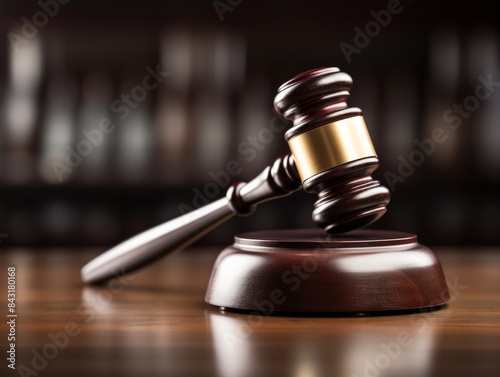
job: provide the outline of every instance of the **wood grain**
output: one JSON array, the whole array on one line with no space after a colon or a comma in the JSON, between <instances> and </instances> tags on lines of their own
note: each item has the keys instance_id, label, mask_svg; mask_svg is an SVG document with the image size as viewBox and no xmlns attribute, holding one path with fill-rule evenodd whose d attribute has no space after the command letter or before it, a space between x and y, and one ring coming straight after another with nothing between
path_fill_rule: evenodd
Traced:
<instances>
[{"instance_id":1,"label":"wood grain","mask_svg":"<svg viewBox=\"0 0 500 377\"><path fill-rule=\"evenodd\" d=\"M68 342L44 368L37 372L39 376L291 376L500 376L500 256L499 250L438 250L451 291L452 302L446 309L431 312L390 316L337 317L253 317L242 313L224 312L205 304L203 300L212 265L219 249L192 249L167 259L135 274L131 279L113 282L100 288L85 287L80 283L79 268L102 250L4 250L1 254L1 312L5 319L6 301L6 267L13 264L17 269L17 364L32 368L33 351L43 353L43 349L70 324L74 323L79 333L75 336L68 336ZM19 370L11 371L2 357L1 375L19 375ZM1 337L2 353L6 351L6 326L2 325Z\"/></svg>"}]
</instances>

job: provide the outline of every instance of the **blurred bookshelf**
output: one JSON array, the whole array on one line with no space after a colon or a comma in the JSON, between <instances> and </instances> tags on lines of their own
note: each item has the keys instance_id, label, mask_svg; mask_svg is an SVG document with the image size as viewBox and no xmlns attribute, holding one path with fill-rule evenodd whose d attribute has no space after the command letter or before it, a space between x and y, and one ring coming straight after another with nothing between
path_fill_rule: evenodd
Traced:
<instances>
[{"instance_id":1,"label":"blurred bookshelf","mask_svg":"<svg viewBox=\"0 0 500 377\"><path fill-rule=\"evenodd\" d=\"M269 132L269 123L277 121L271 104L278 86L298 72L321 66L338 66L355 79L349 105L362 108L382 165L375 175L385 184L384 172L397 172L400 156L407 158L416 147L414 139L425 140L437 126L447 130L448 138L403 182L397 183L387 215L374 226L416 232L422 242L432 245L498 245L500 241L500 93L494 93L453 132L442 114L474 92L480 75L499 77L500 28L494 16L500 8L496 3L479 1L472 9L446 1L437 6L403 3L409 10L401 13L348 64L338 46L341 41L352 42L355 26L363 27L371 18L370 10L384 9L386 3L361 2L341 5L324 2L270 2L263 5L243 2L221 22L210 1L120 2L73 1L59 7L58 14L15 52L8 37L0 39L0 233L10 234L3 242L20 246L111 245L149 227L182 214L180 206L194 207L193 199L222 171L233 180L249 180L287 149L282 133ZM201 240L202 244L230 244L235 233L259 229L315 226L310 219L314 196L300 193L282 200L264 204L251 218L235 219ZM103 119L109 119L114 127L110 133L102 133L102 139L60 182L52 164L75 152L86 133L98 128ZM41 10L36 2L5 1L0 6L0 31L4 36L22 30L25 21ZM155 77L151 72L168 72L152 90L144 89L144 76ZM237 176L226 172L228 161L236 161L241 171ZM218 194L204 195L208 201L222 196L227 186L218 184Z\"/></svg>"}]
</instances>

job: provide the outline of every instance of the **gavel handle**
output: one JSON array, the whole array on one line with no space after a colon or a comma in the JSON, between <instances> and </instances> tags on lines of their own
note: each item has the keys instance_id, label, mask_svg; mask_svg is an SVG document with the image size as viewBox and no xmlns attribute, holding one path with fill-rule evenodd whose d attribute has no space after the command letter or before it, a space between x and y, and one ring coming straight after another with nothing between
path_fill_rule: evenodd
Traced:
<instances>
[{"instance_id":1,"label":"gavel handle","mask_svg":"<svg viewBox=\"0 0 500 377\"><path fill-rule=\"evenodd\" d=\"M265 168L258 176L248 183L236 183L229 188L225 197L203 207L150 229L131 238L119 244L87 263L81 270L81 275L84 282L89 283L100 283L115 277L124 275L144 266L166 255L183 249L227 220L235 215L247 215L253 212L258 204L273 199L288 195L301 188L301 183L292 154L288 154L280 157L271 165Z\"/></svg>"}]
</instances>

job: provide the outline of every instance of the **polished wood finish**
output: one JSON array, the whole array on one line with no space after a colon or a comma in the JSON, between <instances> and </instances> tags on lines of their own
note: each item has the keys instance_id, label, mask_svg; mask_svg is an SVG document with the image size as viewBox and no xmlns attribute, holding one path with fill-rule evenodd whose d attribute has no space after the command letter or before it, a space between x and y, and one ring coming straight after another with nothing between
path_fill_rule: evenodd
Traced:
<instances>
[{"instance_id":1,"label":"polished wood finish","mask_svg":"<svg viewBox=\"0 0 500 377\"><path fill-rule=\"evenodd\" d=\"M295 229L291 230L263 231L244 234L235 237L235 242L220 254L214 266L206 296L206 302L216 306L265 313L285 312L290 313L367 312L410 309L442 305L449 301L449 293L439 260L431 250L417 243L417 236L408 233L362 229L339 236L331 236L318 229Z\"/></svg>"},{"instance_id":2,"label":"polished wood finish","mask_svg":"<svg viewBox=\"0 0 500 377\"><path fill-rule=\"evenodd\" d=\"M118 275L125 275L161 258L166 255L184 249L203 236L235 215L250 215L259 203L289 195L303 187L305 191L316 193L319 199L315 202L312 218L315 224L332 234L344 233L372 223L383 215L390 200L390 191L372 178L372 173L378 166L378 159L370 154L375 152L363 121L364 139L370 146L370 153L368 157L354 159L313 175L302 181L299 175L298 155L287 154L278 158L249 183L239 182L230 186L225 197L139 234L119 244L88 263L82 268L81 277L86 283L101 284ZM275 106L278 112L294 122L294 127L286 133L285 137L290 138L296 133L302 133L330 122L361 115L361 110L347 107L346 103L352 83L351 77L335 68L323 68L305 72L293 78L281 86L275 99ZM321 161L334 151L330 144L326 149L314 156ZM340 133L336 146L340 148L345 144L345 133Z\"/></svg>"},{"instance_id":3,"label":"polished wood finish","mask_svg":"<svg viewBox=\"0 0 500 377\"><path fill-rule=\"evenodd\" d=\"M500 375L500 250L466 249L437 249L450 287L451 303L442 310L410 314L385 316L336 316L292 317L274 316L252 317L246 314L221 311L203 302L212 265L221 249L191 249L161 261L125 280L112 282L102 287L83 287L79 277L79 267L103 250L8 250L3 243L0 255L0 291L1 313L6 314L6 265L17 266L17 292L18 316L17 363L30 366L33 348L37 353L50 342L49 335L63 331L68 323L75 322L80 331L37 376L43 377L166 376L186 377L291 376L363 376L367 365L384 362L387 348L392 345L394 356L379 376L495 377ZM18 371L9 370L3 357L0 372L1 376L19 376ZM3 355L6 349L6 326L2 324L0 343ZM409 338L399 349L393 342Z\"/></svg>"},{"instance_id":4,"label":"polished wood finish","mask_svg":"<svg viewBox=\"0 0 500 377\"><path fill-rule=\"evenodd\" d=\"M319 198L314 204L314 209L312 215L313 222L331 234L344 233L373 223L385 214L390 200L390 194L388 189L372 178L372 173L380 166L377 157L370 157L350 162L316 175L303 183L304 191L317 193Z\"/></svg>"},{"instance_id":5,"label":"polished wood finish","mask_svg":"<svg viewBox=\"0 0 500 377\"><path fill-rule=\"evenodd\" d=\"M313 219L314 223L328 232L334 234L346 232L373 223L383 215L390 200L390 193L388 189L372 178L372 173L379 167L379 162L376 156L369 156L339 165L307 178L303 182L304 191L316 193L319 197L314 206ZM334 67L309 70L296 76L280 86L274 101L275 110L285 118L293 122L293 127L286 132L284 136L287 140L327 124L362 115L362 111L358 108L348 108L347 102L353 82L351 77L347 74Z\"/></svg>"},{"instance_id":6,"label":"polished wood finish","mask_svg":"<svg viewBox=\"0 0 500 377\"><path fill-rule=\"evenodd\" d=\"M268 166L256 177L248 183L240 182L234 184L228 189L225 197L134 236L122 242L86 264L81 271L82 280L87 283L96 284L101 284L119 275L125 275L143 267L166 255L182 250L235 215L250 215L260 203L289 195L301 188L301 183L298 177L293 157L288 154L277 158L273 164Z\"/></svg>"},{"instance_id":7,"label":"polished wood finish","mask_svg":"<svg viewBox=\"0 0 500 377\"><path fill-rule=\"evenodd\" d=\"M239 215L247 215L253 213L258 205L267 201L287 196L298 190L302 187L293 156L290 154L279 156L272 164L268 166L256 177L247 183L236 183L228 191L226 195L233 210Z\"/></svg>"}]
</instances>

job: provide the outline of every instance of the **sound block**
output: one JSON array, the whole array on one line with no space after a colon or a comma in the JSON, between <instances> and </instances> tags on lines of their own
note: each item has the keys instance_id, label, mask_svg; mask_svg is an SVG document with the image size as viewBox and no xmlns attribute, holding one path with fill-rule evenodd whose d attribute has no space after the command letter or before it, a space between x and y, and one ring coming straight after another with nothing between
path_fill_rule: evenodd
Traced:
<instances>
[{"instance_id":1,"label":"sound block","mask_svg":"<svg viewBox=\"0 0 500 377\"><path fill-rule=\"evenodd\" d=\"M304 313L331 312L371 312L414 309L442 305L449 301L449 292L441 265L435 254L428 248L418 243L416 235L402 232L363 229L336 236L329 235L320 229L298 229L252 232L236 236L234 244L226 248L218 257L213 268L205 299L207 303L220 307L260 312L267 315L280 312Z\"/></svg>"}]
</instances>

